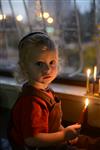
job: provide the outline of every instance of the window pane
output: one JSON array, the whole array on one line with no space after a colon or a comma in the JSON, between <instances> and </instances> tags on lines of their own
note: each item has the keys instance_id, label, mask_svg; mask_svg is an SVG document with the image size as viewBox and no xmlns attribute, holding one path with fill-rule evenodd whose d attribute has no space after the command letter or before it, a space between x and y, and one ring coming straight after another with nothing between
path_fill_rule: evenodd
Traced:
<instances>
[{"instance_id":1,"label":"window pane","mask_svg":"<svg viewBox=\"0 0 100 150\"><path fill-rule=\"evenodd\" d=\"M33 31L46 31L51 37L55 42L59 50L60 56L60 61L61 69L59 75L62 77L67 77L84 76L88 67L93 69L93 65L97 65L99 74L100 70L100 48L99 44L100 38L100 4L99 0L42 0L5 0L1 0L0 3L0 69L7 70L13 70L16 65L18 61L18 51L17 46L20 39L26 34Z\"/></svg>"}]
</instances>

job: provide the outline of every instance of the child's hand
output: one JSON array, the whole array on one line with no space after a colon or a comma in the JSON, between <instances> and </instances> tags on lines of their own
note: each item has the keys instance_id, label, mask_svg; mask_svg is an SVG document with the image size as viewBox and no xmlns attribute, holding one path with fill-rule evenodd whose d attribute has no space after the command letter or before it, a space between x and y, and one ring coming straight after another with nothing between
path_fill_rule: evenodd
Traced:
<instances>
[{"instance_id":1,"label":"child's hand","mask_svg":"<svg viewBox=\"0 0 100 150\"><path fill-rule=\"evenodd\" d=\"M68 143L70 143L72 145L76 144L78 141L79 137L74 138L73 140L69 140Z\"/></svg>"},{"instance_id":2,"label":"child's hand","mask_svg":"<svg viewBox=\"0 0 100 150\"><path fill-rule=\"evenodd\" d=\"M65 139L69 141L69 140L73 140L74 139L78 136L80 131L81 125L77 124L73 124L75 125L71 125L65 128L64 130L65 134L64 132L65 135Z\"/></svg>"}]
</instances>

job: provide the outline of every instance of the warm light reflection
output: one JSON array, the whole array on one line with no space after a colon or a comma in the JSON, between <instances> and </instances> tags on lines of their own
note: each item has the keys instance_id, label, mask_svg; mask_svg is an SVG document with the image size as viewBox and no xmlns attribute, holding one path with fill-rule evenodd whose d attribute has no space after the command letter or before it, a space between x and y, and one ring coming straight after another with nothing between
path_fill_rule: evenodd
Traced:
<instances>
[{"instance_id":1,"label":"warm light reflection","mask_svg":"<svg viewBox=\"0 0 100 150\"><path fill-rule=\"evenodd\" d=\"M23 16L21 15L17 15L19 16L16 16L17 21L22 21L23 20Z\"/></svg>"},{"instance_id":2,"label":"warm light reflection","mask_svg":"<svg viewBox=\"0 0 100 150\"><path fill-rule=\"evenodd\" d=\"M48 12L44 12L43 15L44 18L48 18L49 17L49 13Z\"/></svg>"},{"instance_id":3,"label":"warm light reflection","mask_svg":"<svg viewBox=\"0 0 100 150\"><path fill-rule=\"evenodd\" d=\"M53 24L53 18L51 17L50 16L47 20L47 22L51 24L52 22Z\"/></svg>"},{"instance_id":4,"label":"warm light reflection","mask_svg":"<svg viewBox=\"0 0 100 150\"><path fill-rule=\"evenodd\" d=\"M0 20L6 19L6 15L4 15L0 14Z\"/></svg>"},{"instance_id":5,"label":"warm light reflection","mask_svg":"<svg viewBox=\"0 0 100 150\"><path fill-rule=\"evenodd\" d=\"M43 16L46 20L49 16L49 13L48 12L44 12L43 15ZM40 12L39 17L42 18L42 13L41 14Z\"/></svg>"}]
</instances>

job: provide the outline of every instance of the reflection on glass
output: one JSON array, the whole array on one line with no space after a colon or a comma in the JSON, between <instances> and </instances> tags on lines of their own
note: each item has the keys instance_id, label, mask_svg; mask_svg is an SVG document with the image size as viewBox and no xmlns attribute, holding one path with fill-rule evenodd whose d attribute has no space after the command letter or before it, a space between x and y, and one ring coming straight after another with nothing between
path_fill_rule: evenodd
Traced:
<instances>
[{"instance_id":1,"label":"reflection on glass","mask_svg":"<svg viewBox=\"0 0 100 150\"><path fill-rule=\"evenodd\" d=\"M53 1L47 0L35 0L37 1L28 0L22 1L24 0L17 1L13 0L11 1L7 0L5 1L1 0L0 7L1 5L0 20L0 41L1 39L0 48L0 68L8 67L8 66L12 67L12 63L15 66L18 60L17 47L18 42L21 37L27 33L33 31L46 31L52 38L56 43L59 50L60 55L61 59L61 68L60 76L65 77L77 77L77 76L81 77L85 76L85 71L88 67L92 68L96 64L98 68L98 76L100 72L100 59L100 43L99 45L100 39L100 2L96 0L81 1L79 0L51 0Z\"/></svg>"}]
</instances>

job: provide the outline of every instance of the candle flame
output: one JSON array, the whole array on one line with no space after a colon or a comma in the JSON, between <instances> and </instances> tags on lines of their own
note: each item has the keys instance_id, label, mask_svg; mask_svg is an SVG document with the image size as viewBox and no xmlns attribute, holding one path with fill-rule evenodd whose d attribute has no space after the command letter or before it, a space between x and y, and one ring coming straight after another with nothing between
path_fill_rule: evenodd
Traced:
<instances>
[{"instance_id":1,"label":"candle flame","mask_svg":"<svg viewBox=\"0 0 100 150\"><path fill-rule=\"evenodd\" d=\"M87 99L86 97L85 103L85 107L86 109L89 103L88 97Z\"/></svg>"},{"instance_id":2,"label":"candle flame","mask_svg":"<svg viewBox=\"0 0 100 150\"><path fill-rule=\"evenodd\" d=\"M91 69L87 69L87 77L89 77L91 72Z\"/></svg>"}]
</instances>

